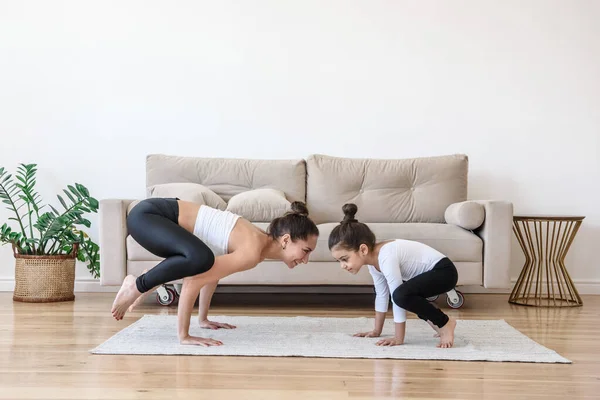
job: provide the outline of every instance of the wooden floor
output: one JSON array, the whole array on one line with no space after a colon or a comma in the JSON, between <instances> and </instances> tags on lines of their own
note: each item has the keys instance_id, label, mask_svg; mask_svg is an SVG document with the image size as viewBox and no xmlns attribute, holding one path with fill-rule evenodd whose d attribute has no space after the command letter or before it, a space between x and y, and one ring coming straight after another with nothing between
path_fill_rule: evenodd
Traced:
<instances>
[{"instance_id":1,"label":"wooden floor","mask_svg":"<svg viewBox=\"0 0 600 400\"><path fill-rule=\"evenodd\" d=\"M92 355L87 352L144 314L176 314L176 308L147 305L118 323L110 317L109 311L114 293L78 294L74 303L30 304L13 302L11 293L0 293L0 399L279 399L362 399L385 398L426 399L489 399L538 398L567 399L600 398L600 296L584 296L584 307L574 309L540 309L509 305L506 295L468 295L465 307L459 311L448 310L459 319L503 319L530 337L573 361L572 365L550 364L338 359L173 356L122 356ZM372 316L371 296L315 295L260 295L220 294L214 300L213 313L233 315Z\"/></svg>"}]
</instances>

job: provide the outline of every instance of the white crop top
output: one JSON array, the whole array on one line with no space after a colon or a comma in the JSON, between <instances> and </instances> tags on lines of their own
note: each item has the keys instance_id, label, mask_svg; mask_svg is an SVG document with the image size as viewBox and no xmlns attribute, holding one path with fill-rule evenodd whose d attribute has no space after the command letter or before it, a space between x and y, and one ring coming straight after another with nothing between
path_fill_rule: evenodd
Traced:
<instances>
[{"instance_id":1,"label":"white crop top","mask_svg":"<svg viewBox=\"0 0 600 400\"><path fill-rule=\"evenodd\" d=\"M228 244L230 235L236 223L240 216L230 212L217 209L207 206L201 205L199 209L194 228L194 235L203 241L213 252L215 256L224 255L228 253Z\"/></svg>"}]
</instances>

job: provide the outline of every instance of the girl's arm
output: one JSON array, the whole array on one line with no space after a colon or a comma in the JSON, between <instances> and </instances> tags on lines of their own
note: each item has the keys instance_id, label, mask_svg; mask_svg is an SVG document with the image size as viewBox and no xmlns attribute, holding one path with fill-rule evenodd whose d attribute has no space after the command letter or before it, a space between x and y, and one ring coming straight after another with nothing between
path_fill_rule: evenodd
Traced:
<instances>
[{"instance_id":1,"label":"girl's arm","mask_svg":"<svg viewBox=\"0 0 600 400\"><path fill-rule=\"evenodd\" d=\"M384 275L371 266L368 266L369 271L372 276L374 284L374 288L376 293L375 304L375 326L372 332L364 332L358 333L352 336L359 337L379 337L383 329L388 309L390 294Z\"/></svg>"},{"instance_id":2,"label":"girl's arm","mask_svg":"<svg viewBox=\"0 0 600 400\"><path fill-rule=\"evenodd\" d=\"M374 332L378 332L378 337L382 332L387 313L381 312L376 312L375 323L375 327Z\"/></svg>"},{"instance_id":3,"label":"girl's arm","mask_svg":"<svg viewBox=\"0 0 600 400\"><path fill-rule=\"evenodd\" d=\"M391 246L384 252L380 252L380 262L379 266L384 277L388 288L388 293L393 294L396 289L403 283L401 271L401 262L396 248ZM393 313L395 325L395 334L394 338L384 339L377 342L376 345L400 345L404 343L405 336L406 318L406 311L394 303L393 304Z\"/></svg>"},{"instance_id":4,"label":"girl's arm","mask_svg":"<svg viewBox=\"0 0 600 400\"><path fill-rule=\"evenodd\" d=\"M376 345L381 346L389 346L402 345L404 342L405 334L405 330L406 322L400 323L395 323L395 334L394 338L383 339L377 342Z\"/></svg>"},{"instance_id":5,"label":"girl's arm","mask_svg":"<svg viewBox=\"0 0 600 400\"><path fill-rule=\"evenodd\" d=\"M395 326L395 338L399 343L397 344L402 344L404 343L405 333L406 324L407 323L404 322L400 323L396 323Z\"/></svg>"},{"instance_id":6,"label":"girl's arm","mask_svg":"<svg viewBox=\"0 0 600 400\"><path fill-rule=\"evenodd\" d=\"M378 337L381 335L386 317L386 313L384 312L377 312L376 310L375 323L374 331L357 333L352 336L356 337Z\"/></svg>"}]
</instances>

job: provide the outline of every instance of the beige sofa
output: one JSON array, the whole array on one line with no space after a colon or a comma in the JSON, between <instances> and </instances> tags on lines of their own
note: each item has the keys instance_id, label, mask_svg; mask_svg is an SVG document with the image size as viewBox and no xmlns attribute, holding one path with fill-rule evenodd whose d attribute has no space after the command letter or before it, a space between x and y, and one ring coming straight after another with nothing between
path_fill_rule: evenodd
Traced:
<instances>
[{"instance_id":1,"label":"beige sofa","mask_svg":"<svg viewBox=\"0 0 600 400\"><path fill-rule=\"evenodd\" d=\"M423 242L446 254L456 264L459 271L459 285L478 285L488 288L508 288L511 240L512 206L511 202L490 200L467 201L468 156L454 155L395 160L389 159L354 159L312 155L305 160L265 160L181 157L156 154L146 157L146 178L147 196L170 196L202 202L220 208L238 212L262 228L269 226L266 218L282 213L281 202L305 201L320 231L318 246L311 256L309 263L290 270L281 262L267 260L251 270L226 277L219 285L275 285L310 286L318 290L336 285L373 285L366 267L356 277L342 270L328 252L327 239L332 229L343 217L341 206L350 201L358 205L357 218L371 227L379 240L402 238ZM161 259L141 248L127 233L125 218L137 199L103 199L100 205L100 223L101 285L120 285L126 274L140 274L143 269L155 266ZM283 199L272 201L278 192ZM189 188L203 188L201 194Z\"/></svg>"}]
</instances>

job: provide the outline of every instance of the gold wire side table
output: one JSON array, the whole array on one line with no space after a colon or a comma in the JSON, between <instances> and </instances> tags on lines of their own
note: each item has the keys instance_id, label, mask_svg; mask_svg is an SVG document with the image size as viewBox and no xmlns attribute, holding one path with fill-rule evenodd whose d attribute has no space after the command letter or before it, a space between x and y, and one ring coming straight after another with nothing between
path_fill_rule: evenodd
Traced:
<instances>
[{"instance_id":1,"label":"gold wire side table","mask_svg":"<svg viewBox=\"0 0 600 400\"><path fill-rule=\"evenodd\" d=\"M548 216L522 215L513 217L513 230L525 255L525 263L509 298L509 303L529 306L546 307L574 307L583 305L582 300L568 272L564 262L568 251L585 216Z\"/></svg>"}]
</instances>

